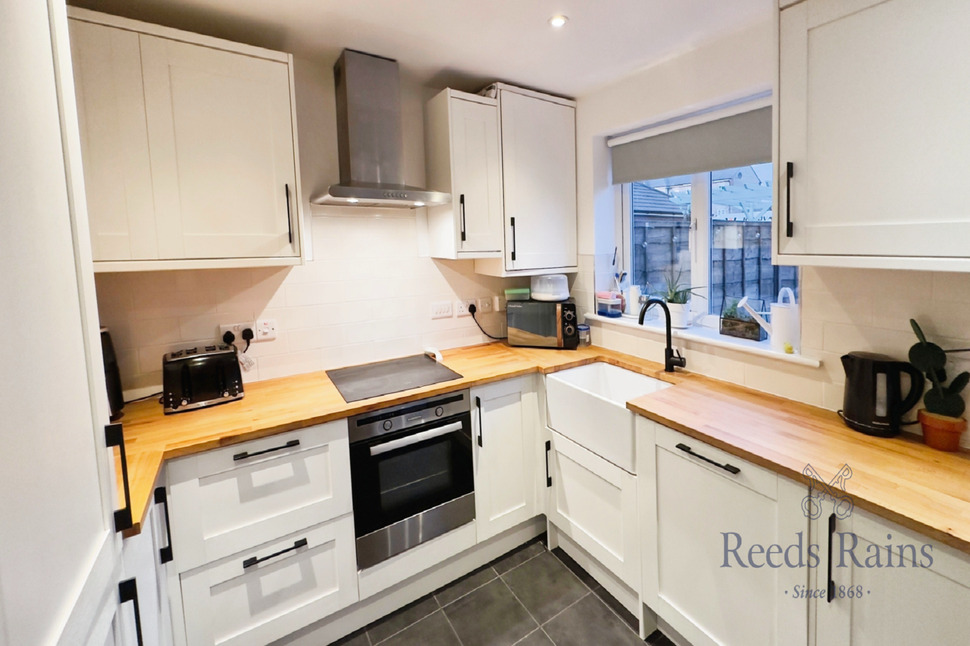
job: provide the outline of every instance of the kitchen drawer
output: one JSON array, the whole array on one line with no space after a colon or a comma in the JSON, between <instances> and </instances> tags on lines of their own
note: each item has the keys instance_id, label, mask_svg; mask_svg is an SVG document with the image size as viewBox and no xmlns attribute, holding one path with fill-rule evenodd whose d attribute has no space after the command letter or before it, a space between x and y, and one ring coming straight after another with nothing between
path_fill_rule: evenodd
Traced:
<instances>
[{"instance_id":1,"label":"kitchen drawer","mask_svg":"<svg viewBox=\"0 0 970 646\"><path fill-rule=\"evenodd\" d=\"M354 531L352 514L336 519L238 553L181 576L187 643L193 646L263 646L355 602L358 598ZM258 562L246 565L247 560Z\"/></svg>"},{"instance_id":2,"label":"kitchen drawer","mask_svg":"<svg viewBox=\"0 0 970 646\"><path fill-rule=\"evenodd\" d=\"M173 460L169 466L169 497L174 557L177 571L183 572L312 525L349 513L353 509L346 419Z\"/></svg>"},{"instance_id":3,"label":"kitchen drawer","mask_svg":"<svg viewBox=\"0 0 970 646\"><path fill-rule=\"evenodd\" d=\"M778 500L777 474L754 465L731 454L713 447L700 441L657 424L656 431L656 444L658 449L665 449L674 455L679 456L734 482L750 489L772 500ZM699 455L721 465L730 466L740 469L738 473L734 474L699 457ZM688 446L695 455L677 447L678 445Z\"/></svg>"}]
</instances>

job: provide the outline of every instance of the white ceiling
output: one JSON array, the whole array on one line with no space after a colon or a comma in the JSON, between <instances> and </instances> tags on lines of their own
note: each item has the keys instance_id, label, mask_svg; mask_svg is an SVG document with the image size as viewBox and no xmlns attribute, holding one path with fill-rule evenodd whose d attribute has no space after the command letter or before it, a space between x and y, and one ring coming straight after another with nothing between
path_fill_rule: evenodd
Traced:
<instances>
[{"instance_id":1,"label":"white ceiling","mask_svg":"<svg viewBox=\"0 0 970 646\"><path fill-rule=\"evenodd\" d=\"M345 47L398 59L404 72L423 84L473 90L488 81L500 80L576 98L634 71L713 38L770 17L776 0L205 0L70 0L70 4L289 52L330 64ZM557 12L569 16L569 23L559 31L551 28L547 20Z\"/></svg>"}]
</instances>

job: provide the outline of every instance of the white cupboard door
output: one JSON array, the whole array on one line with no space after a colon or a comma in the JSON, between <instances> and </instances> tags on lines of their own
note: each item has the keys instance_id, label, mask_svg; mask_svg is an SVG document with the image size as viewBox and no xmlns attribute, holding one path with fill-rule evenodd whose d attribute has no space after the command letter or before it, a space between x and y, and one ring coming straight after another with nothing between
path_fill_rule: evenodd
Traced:
<instances>
[{"instance_id":1,"label":"white cupboard door","mask_svg":"<svg viewBox=\"0 0 970 646\"><path fill-rule=\"evenodd\" d=\"M575 108L509 91L502 91L500 98L505 216L505 268L509 271L568 267L577 265L577 234Z\"/></svg>"},{"instance_id":2,"label":"white cupboard door","mask_svg":"<svg viewBox=\"0 0 970 646\"><path fill-rule=\"evenodd\" d=\"M70 20L71 44L83 157L84 175L94 260L132 260L156 258L158 253L147 130L138 33L77 20Z\"/></svg>"},{"instance_id":3,"label":"white cupboard door","mask_svg":"<svg viewBox=\"0 0 970 646\"><path fill-rule=\"evenodd\" d=\"M354 529L352 516L348 515L253 548L182 575L181 582L187 640L189 646L263 646L355 602L358 598Z\"/></svg>"},{"instance_id":4,"label":"white cupboard door","mask_svg":"<svg viewBox=\"0 0 970 646\"><path fill-rule=\"evenodd\" d=\"M637 505L636 477L552 430L550 448L548 456L551 485L547 490L546 513L549 521L636 592L640 590L640 544Z\"/></svg>"},{"instance_id":5,"label":"white cupboard door","mask_svg":"<svg viewBox=\"0 0 970 646\"><path fill-rule=\"evenodd\" d=\"M970 631L970 557L934 542L923 536L855 508L847 518L836 517L832 530L832 601L827 596L817 599L817 633L815 644L829 646L882 646L888 644L932 644L940 646L963 646ZM818 569L815 588L824 593L828 591L828 526L833 507L823 504L824 514L819 518L817 535L823 551L823 566Z\"/></svg>"},{"instance_id":6,"label":"white cupboard door","mask_svg":"<svg viewBox=\"0 0 970 646\"><path fill-rule=\"evenodd\" d=\"M502 246L503 220L501 162L497 107L452 97L450 106L451 110L452 159L453 173L453 208L457 208L459 220L459 253L501 252Z\"/></svg>"},{"instance_id":7,"label":"white cupboard door","mask_svg":"<svg viewBox=\"0 0 970 646\"><path fill-rule=\"evenodd\" d=\"M140 37L160 259L297 256L297 199L288 66L283 63L146 35Z\"/></svg>"},{"instance_id":8,"label":"white cupboard door","mask_svg":"<svg viewBox=\"0 0 970 646\"><path fill-rule=\"evenodd\" d=\"M472 412L472 428L474 435L476 524L478 542L483 541L534 517L537 513L535 501L537 488L535 431L537 406L533 378L525 377L481 386L471 390Z\"/></svg>"},{"instance_id":9,"label":"white cupboard door","mask_svg":"<svg viewBox=\"0 0 970 646\"><path fill-rule=\"evenodd\" d=\"M778 184L779 252L844 256L968 257L966 240L970 238L970 207L961 192L970 160L970 121L964 117L970 93L965 82L970 46L970 3L945 0L809 0L780 12L779 127L779 155L775 170ZM788 197L787 162L794 164L790 187L792 237L786 236L785 222Z\"/></svg>"},{"instance_id":10,"label":"white cupboard door","mask_svg":"<svg viewBox=\"0 0 970 646\"><path fill-rule=\"evenodd\" d=\"M642 506L643 517L656 517L656 536L644 553L644 601L694 645L775 646L806 643L808 601L793 599L789 589L809 584L808 537L809 523L800 506L809 489L686 436L657 425L655 431L655 460L656 498Z\"/></svg>"}]
</instances>

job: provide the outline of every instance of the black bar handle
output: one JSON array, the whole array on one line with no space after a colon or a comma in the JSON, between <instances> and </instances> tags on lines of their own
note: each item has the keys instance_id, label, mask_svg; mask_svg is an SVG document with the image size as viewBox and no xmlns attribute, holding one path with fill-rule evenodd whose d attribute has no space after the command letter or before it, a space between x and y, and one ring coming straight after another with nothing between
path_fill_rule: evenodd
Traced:
<instances>
[{"instance_id":1,"label":"black bar handle","mask_svg":"<svg viewBox=\"0 0 970 646\"><path fill-rule=\"evenodd\" d=\"M120 455L124 496L124 507L114 512L115 531L120 532L133 526L127 459L124 441L123 428L121 423L105 425L105 438L107 447L118 447Z\"/></svg>"},{"instance_id":2,"label":"black bar handle","mask_svg":"<svg viewBox=\"0 0 970 646\"><path fill-rule=\"evenodd\" d=\"M791 218L791 181L794 171L793 162L787 162L786 167L786 237L793 238L793 226Z\"/></svg>"},{"instance_id":3,"label":"black bar handle","mask_svg":"<svg viewBox=\"0 0 970 646\"><path fill-rule=\"evenodd\" d=\"M510 220L511 229L512 237L512 241L511 260L514 261L516 260L516 247L515 224L515 219L513 216Z\"/></svg>"},{"instance_id":4,"label":"black bar handle","mask_svg":"<svg viewBox=\"0 0 970 646\"><path fill-rule=\"evenodd\" d=\"M551 441L547 440L545 443L545 456L546 478L546 484L547 488L552 486L552 481L549 468L549 457L551 449Z\"/></svg>"},{"instance_id":5,"label":"black bar handle","mask_svg":"<svg viewBox=\"0 0 970 646\"><path fill-rule=\"evenodd\" d=\"M238 461L277 451L298 446L300 445L300 439L294 439L286 442L285 444L259 451L253 452L244 452L233 455L233 461Z\"/></svg>"},{"instance_id":6,"label":"black bar handle","mask_svg":"<svg viewBox=\"0 0 970 646\"><path fill-rule=\"evenodd\" d=\"M140 609L138 598L136 581L134 577L123 581L118 584L119 598L119 603L133 602L137 646L144 646L141 626Z\"/></svg>"},{"instance_id":7,"label":"black bar handle","mask_svg":"<svg viewBox=\"0 0 970 646\"><path fill-rule=\"evenodd\" d=\"M167 499L167 492L165 487L157 487L154 491L154 501L156 505L164 505L164 519L166 528L167 546L159 548L159 558L161 565L173 561L173 555L171 529L169 510Z\"/></svg>"},{"instance_id":8,"label":"black bar handle","mask_svg":"<svg viewBox=\"0 0 970 646\"><path fill-rule=\"evenodd\" d=\"M285 196L287 212L288 235L289 243L292 244L293 242L293 233L291 213L290 196L290 190L288 184L285 184Z\"/></svg>"},{"instance_id":9,"label":"black bar handle","mask_svg":"<svg viewBox=\"0 0 970 646\"><path fill-rule=\"evenodd\" d=\"M740 468L727 463L722 464L695 452L688 446L682 443L677 443L676 448L708 463L718 467L734 475L740 474Z\"/></svg>"},{"instance_id":10,"label":"black bar handle","mask_svg":"<svg viewBox=\"0 0 970 646\"><path fill-rule=\"evenodd\" d=\"M832 513L829 517L828 524L828 554L827 575L828 579L827 586L827 602L830 603L835 599L835 584L832 576L833 560L832 556L833 546L833 541L836 525L836 514Z\"/></svg>"},{"instance_id":11,"label":"black bar handle","mask_svg":"<svg viewBox=\"0 0 970 646\"><path fill-rule=\"evenodd\" d=\"M475 399L475 403L477 408L478 414L479 425L477 442L479 447L483 447L483 437L482 414L482 410L481 401L480 397L476 396Z\"/></svg>"},{"instance_id":12,"label":"black bar handle","mask_svg":"<svg viewBox=\"0 0 970 646\"><path fill-rule=\"evenodd\" d=\"M248 558L243 561L243 568L245 569L295 550L308 545L308 541L305 537L294 542L293 546L281 550L261 558L253 557Z\"/></svg>"},{"instance_id":13,"label":"black bar handle","mask_svg":"<svg viewBox=\"0 0 970 646\"><path fill-rule=\"evenodd\" d=\"M460 238L462 242L466 241L465 209L465 198L464 194L460 194L459 200L460 214Z\"/></svg>"}]
</instances>

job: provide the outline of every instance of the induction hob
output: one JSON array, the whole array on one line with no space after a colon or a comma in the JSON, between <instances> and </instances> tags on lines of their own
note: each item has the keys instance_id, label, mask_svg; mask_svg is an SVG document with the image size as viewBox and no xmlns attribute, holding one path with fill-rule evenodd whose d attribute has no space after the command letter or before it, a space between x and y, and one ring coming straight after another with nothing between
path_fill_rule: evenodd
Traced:
<instances>
[{"instance_id":1,"label":"induction hob","mask_svg":"<svg viewBox=\"0 0 970 646\"><path fill-rule=\"evenodd\" d=\"M325 371L337 389L347 403L461 378L461 375L439 363L429 356L422 354L413 356Z\"/></svg>"}]
</instances>

